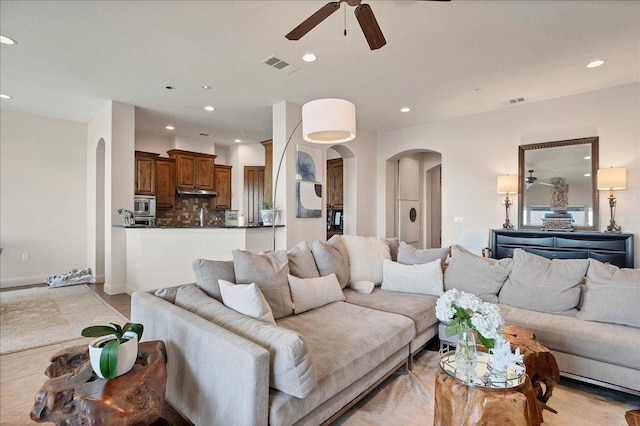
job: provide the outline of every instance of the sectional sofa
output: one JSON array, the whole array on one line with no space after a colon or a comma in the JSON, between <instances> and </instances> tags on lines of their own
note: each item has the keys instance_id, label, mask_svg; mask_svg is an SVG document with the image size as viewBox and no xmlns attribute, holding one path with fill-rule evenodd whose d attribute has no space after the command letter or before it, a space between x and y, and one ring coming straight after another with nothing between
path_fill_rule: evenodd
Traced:
<instances>
[{"instance_id":1,"label":"sectional sofa","mask_svg":"<svg viewBox=\"0 0 640 426\"><path fill-rule=\"evenodd\" d=\"M447 249L417 250L407 244L370 237L336 236L327 242L302 243L291 250L258 255L235 250L232 261L195 260L193 265L197 283L132 294L132 320L145 324L145 338L164 340L168 351L167 400L195 424L276 425L329 423L395 371L409 369L412 357L439 332L434 306L438 296L451 287L474 293L488 301L499 302L506 322L534 329L540 341L555 353L562 373L640 394L640 321L631 313L618 314L600 309L603 297L613 303L633 303L640 293L639 270L622 270L592 261L551 261L516 250L513 259L492 260L476 256L459 247L454 247L446 269L440 265L447 257ZM612 285L623 288L612 296ZM256 284L236 286L227 283Z\"/></svg>"}]
</instances>

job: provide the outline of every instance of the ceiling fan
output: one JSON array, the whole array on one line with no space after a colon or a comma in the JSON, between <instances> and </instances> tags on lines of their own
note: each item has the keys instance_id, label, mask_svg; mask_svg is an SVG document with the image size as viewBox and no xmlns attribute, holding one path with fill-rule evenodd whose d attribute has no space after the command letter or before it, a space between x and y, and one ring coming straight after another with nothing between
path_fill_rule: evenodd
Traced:
<instances>
[{"instance_id":1,"label":"ceiling fan","mask_svg":"<svg viewBox=\"0 0 640 426\"><path fill-rule=\"evenodd\" d=\"M534 170L532 169L528 169L529 176L525 178L525 183L526 189L527 189L531 188L529 187L535 184L539 184L549 186L554 186L553 184L540 181L538 183L538 178L534 176L533 175Z\"/></svg>"},{"instance_id":2,"label":"ceiling fan","mask_svg":"<svg viewBox=\"0 0 640 426\"><path fill-rule=\"evenodd\" d=\"M290 40L298 40L335 12L341 7L341 3L345 2L350 6L355 7L355 15L367 41L371 50L379 49L385 45L386 41L371 8L368 4L362 4L360 0L341 0L330 2L326 4L286 35L286 38ZM451 1L449 0L429 0L432 1Z\"/></svg>"}]
</instances>

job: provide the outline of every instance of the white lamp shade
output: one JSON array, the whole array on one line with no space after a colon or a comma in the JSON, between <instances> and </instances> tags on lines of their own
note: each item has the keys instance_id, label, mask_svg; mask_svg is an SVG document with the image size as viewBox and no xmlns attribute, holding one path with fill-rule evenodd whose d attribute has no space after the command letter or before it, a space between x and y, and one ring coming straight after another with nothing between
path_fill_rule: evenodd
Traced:
<instances>
[{"instance_id":1,"label":"white lamp shade","mask_svg":"<svg viewBox=\"0 0 640 426\"><path fill-rule=\"evenodd\" d=\"M353 140L356 136L356 120L355 105L348 101L340 99L333 99L321 99L308 102L302 106L302 127L304 140L314 143L327 144L343 143Z\"/></svg>"},{"instance_id":2,"label":"white lamp shade","mask_svg":"<svg viewBox=\"0 0 640 426\"><path fill-rule=\"evenodd\" d=\"M626 172L626 168L610 168L606 169L599 169L597 173L597 186L598 190L616 190L625 189L627 180Z\"/></svg>"},{"instance_id":3,"label":"white lamp shade","mask_svg":"<svg viewBox=\"0 0 640 426\"><path fill-rule=\"evenodd\" d=\"M514 194L518 193L518 176L514 175L505 175L503 176L498 176L497 181L497 192L500 194Z\"/></svg>"}]
</instances>

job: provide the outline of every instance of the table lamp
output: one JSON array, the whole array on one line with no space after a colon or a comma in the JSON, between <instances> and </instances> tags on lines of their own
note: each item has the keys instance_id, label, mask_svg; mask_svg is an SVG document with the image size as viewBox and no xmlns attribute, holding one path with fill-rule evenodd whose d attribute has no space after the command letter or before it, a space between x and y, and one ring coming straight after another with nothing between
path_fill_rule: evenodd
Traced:
<instances>
[{"instance_id":1,"label":"table lamp","mask_svg":"<svg viewBox=\"0 0 640 426\"><path fill-rule=\"evenodd\" d=\"M498 176L497 181L497 192L500 194L505 194L504 205L505 203L505 222L503 225L503 229L513 229L514 227L509 218L509 214L510 208L512 201L509 196L511 194L518 194L518 176L514 175L504 175L502 176Z\"/></svg>"},{"instance_id":2,"label":"table lamp","mask_svg":"<svg viewBox=\"0 0 640 426\"><path fill-rule=\"evenodd\" d=\"M597 189L603 191L608 190L610 191L608 199L609 199L610 213L610 223L605 232L614 233L621 233L621 226L616 224L615 219L616 199L614 194L614 190L626 189L626 183L627 181L625 168L612 168L614 167L606 169L599 169L597 173Z\"/></svg>"}]
</instances>

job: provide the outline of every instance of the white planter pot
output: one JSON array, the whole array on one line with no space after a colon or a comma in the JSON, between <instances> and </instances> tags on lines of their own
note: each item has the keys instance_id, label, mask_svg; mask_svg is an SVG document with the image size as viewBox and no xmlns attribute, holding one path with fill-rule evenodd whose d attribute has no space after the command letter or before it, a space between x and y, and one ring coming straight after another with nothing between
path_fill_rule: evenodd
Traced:
<instances>
[{"instance_id":1,"label":"white planter pot","mask_svg":"<svg viewBox=\"0 0 640 426\"><path fill-rule=\"evenodd\" d=\"M260 215L264 226L269 226L273 225L275 216L275 211L273 210L260 210Z\"/></svg>"},{"instance_id":2,"label":"white planter pot","mask_svg":"<svg viewBox=\"0 0 640 426\"><path fill-rule=\"evenodd\" d=\"M129 340L120 344L118 352L118 364L116 377L124 374L130 371L133 367L137 358L138 350L138 340L137 333L129 331L124 334L124 336L129 338ZM115 339L115 336L109 335L98 338L89 343L89 351L91 366L98 377L104 378L100 371L100 359L103 348L99 346L104 342Z\"/></svg>"}]
</instances>

